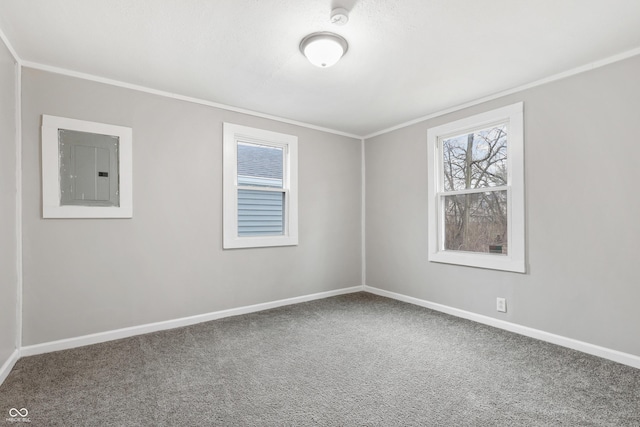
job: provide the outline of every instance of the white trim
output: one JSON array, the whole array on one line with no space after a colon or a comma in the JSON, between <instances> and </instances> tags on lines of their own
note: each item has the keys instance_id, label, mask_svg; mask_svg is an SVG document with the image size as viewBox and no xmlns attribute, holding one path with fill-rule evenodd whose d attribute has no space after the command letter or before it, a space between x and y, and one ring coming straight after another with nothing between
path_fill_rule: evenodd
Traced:
<instances>
[{"instance_id":1,"label":"white trim","mask_svg":"<svg viewBox=\"0 0 640 427\"><path fill-rule=\"evenodd\" d=\"M16 63L17 62L19 66L23 63L15 50L9 41L8 37L6 35L3 31L1 27L0 29L0 38L3 42L7 48L7 49L13 57Z\"/></svg>"},{"instance_id":2,"label":"white trim","mask_svg":"<svg viewBox=\"0 0 640 427\"><path fill-rule=\"evenodd\" d=\"M364 291L361 285L352 287L318 293L241 307L165 321L147 324L65 339L22 347L20 351L21 357L29 356L79 347L140 335L170 329L177 328L229 317L267 310L283 306L296 304L335 296Z\"/></svg>"},{"instance_id":3,"label":"white trim","mask_svg":"<svg viewBox=\"0 0 640 427\"><path fill-rule=\"evenodd\" d=\"M361 138L361 258L361 283L364 287L366 283L366 167L365 144L365 140Z\"/></svg>"},{"instance_id":4,"label":"white trim","mask_svg":"<svg viewBox=\"0 0 640 427\"><path fill-rule=\"evenodd\" d=\"M524 150L523 103L519 102L427 129L428 160L427 165L429 171L428 190L428 261L524 273L526 272L525 258L524 163ZM469 193L477 190L444 191L444 177L442 161L443 155L441 142L443 138L482 129L497 123L508 123L507 159L508 164L506 189L507 197L507 223L508 255L503 255L445 250L444 239L444 217L443 196ZM502 187L489 187L482 191L504 191Z\"/></svg>"},{"instance_id":5,"label":"white trim","mask_svg":"<svg viewBox=\"0 0 640 427\"><path fill-rule=\"evenodd\" d=\"M483 187L474 188L459 190L446 191L447 196L463 195L470 194L476 194L488 192L495 192L506 191L510 188L506 185L501 186Z\"/></svg>"},{"instance_id":6,"label":"white trim","mask_svg":"<svg viewBox=\"0 0 640 427\"><path fill-rule=\"evenodd\" d=\"M21 64L25 67L81 79L110 85L174 99L221 109L289 124L337 135L360 139L361 136L346 132L289 119L250 110L227 105L198 98L186 96L165 91L134 84L70 70L29 61L25 61Z\"/></svg>"},{"instance_id":7,"label":"white trim","mask_svg":"<svg viewBox=\"0 0 640 427\"><path fill-rule=\"evenodd\" d=\"M381 289L364 285L364 291L381 296L416 305L469 320L501 329L582 352L610 360L636 368L640 369L640 356L622 352L566 337L486 316L436 303Z\"/></svg>"},{"instance_id":8,"label":"white trim","mask_svg":"<svg viewBox=\"0 0 640 427\"><path fill-rule=\"evenodd\" d=\"M68 118L46 115L42 115L42 186L43 218L131 218L133 214L132 177L132 128ZM119 206L81 206L61 205L60 200L61 189L60 178L58 129L62 129L117 136L119 140L118 152L119 184Z\"/></svg>"},{"instance_id":9,"label":"white trim","mask_svg":"<svg viewBox=\"0 0 640 427\"><path fill-rule=\"evenodd\" d=\"M20 64L16 62L16 123L15 140L16 154L16 195L15 199L16 207L16 216L15 220L16 228L16 280L16 328L15 345L18 350L22 344L23 312L23 244L22 240L23 236L22 193L22 136L21 91L22 81L21 76L22 68Z\"/></svg>"},{"instance_id":10,"label":"white trim","mask_svg":"<svg viewBox=\"0 0 640 427\"><path fill-rule=\"evenodd\" d=\"M0 368L0 386L8 376L18 360L20 359L20 352L17 348L9 357L5 362Z\"/></svg>"},{"instance_id":11,"label":"white trim","mask_svg":"<svg viewBox=\"0 0 640 427\"><path fill-rule=\"evenodd\" d=\"M329 133L359 139L368 139L454 112L532 88L579 74L636 56L640 54L640 47L596 61L559 73L522 85L442 110L371 133L363 136L319 126L245 109L205 100L198 98L186 96L111 79L29 61L22 61L11 48L12 53L16 59L22 66L34 69L129 89L174 99L236 112ZM8 46L6 36L0 31L0 35Z\"/></svg>"},{"instance_id":12,"label":"white trim","mask_svg":"<svg viewBox=\"0 0 640 427\"><path fill-rule=\"evenodd\" d=\"M631 58L640 54L640 48L637 48L624 52L556 74L522 85L496 93L442 110L387 128L368 134L361 138L368 139L378 136L438 117L467 108L471 107L506 96L539 86L566 78L602 67Z\"/></svg>"}]
</instances>

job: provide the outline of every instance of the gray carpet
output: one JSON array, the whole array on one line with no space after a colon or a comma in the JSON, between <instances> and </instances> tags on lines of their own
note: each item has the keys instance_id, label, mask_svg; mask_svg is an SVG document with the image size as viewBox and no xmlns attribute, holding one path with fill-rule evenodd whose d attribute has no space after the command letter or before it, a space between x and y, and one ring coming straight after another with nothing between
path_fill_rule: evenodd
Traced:
<instances>
[{"instance_id":1,"label":"gray carpet","mask_svg":"<svg viewBox=\"0 0 640 427\"><path fill-rule=\"evenodd\" d=\"M364 293L355 293L91 346L21 359L0 388L0 424L4 422L10 408L28 408L32 426L210 426L397 426L640 426L640 370L412 305Z\"/></svg>"}]
</instances>

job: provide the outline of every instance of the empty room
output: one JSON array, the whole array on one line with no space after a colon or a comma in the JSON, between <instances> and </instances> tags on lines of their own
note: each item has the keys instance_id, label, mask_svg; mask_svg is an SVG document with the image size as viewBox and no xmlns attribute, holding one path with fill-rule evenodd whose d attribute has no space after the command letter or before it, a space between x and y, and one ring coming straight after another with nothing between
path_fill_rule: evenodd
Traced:
<instances>
[{"instance_id":1,"label":"empty room","mask_svg":"<svg viewBox=\"0 0 640 427\"><path fill-rule=\"evenodd\" d=\"M46 426L312 426L640 426L640 209L637 185L640 168L640 1L629 0L0 0L0 424Z\"/></svg>"}]
</instances>

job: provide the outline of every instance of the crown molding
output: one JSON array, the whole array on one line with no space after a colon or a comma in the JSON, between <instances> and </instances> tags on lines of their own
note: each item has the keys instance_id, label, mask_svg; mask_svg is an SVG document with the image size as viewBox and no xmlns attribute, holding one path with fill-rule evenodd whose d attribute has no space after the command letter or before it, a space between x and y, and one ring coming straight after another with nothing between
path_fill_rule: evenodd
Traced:
<instances>
[{"instance_id":1,"label":"crown molding","mask_svg":"<svg viewBox=\"0 0 640 427\"><path fill-rule=\"evenodd\" d=\"M22 61L23 67L81 79L114 86L169 98L192 103L244 114L307 128L341 136L357 139L361 139L361 136L333 129L263 113L255 111L210 101L204 99L182 95L170 92L139 85L129 83L117 80L71 70L30 61Z\"/></svg>"},{"instance_id":2,"label":"crown molding","mask_svg":"<svg viewBox=\"0 0 640 427\"><path fill-rule=\"evenodd\" d=\"M640 55L640 47L630 50L581 66L538 80L474 100L411 120L394 126L377 131L362 137L365 140L378 136L438 117L457 111L474 106L506 96L549 83L599 68L614 63L639 55Z\"/></svg>"}]
</instances>

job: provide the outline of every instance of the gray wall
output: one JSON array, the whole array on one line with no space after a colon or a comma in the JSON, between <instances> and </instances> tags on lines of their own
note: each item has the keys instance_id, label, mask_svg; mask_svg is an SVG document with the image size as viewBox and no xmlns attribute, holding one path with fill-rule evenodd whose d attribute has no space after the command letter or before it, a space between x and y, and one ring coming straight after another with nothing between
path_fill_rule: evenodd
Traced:
<instances>
[{"instance_id":1,"label":"gray wall","mask_svg":"<svg viewBox=\"0 0 640 427\"><path fill-rule=\"evenodd\" d=\"M15 62L12 56L0 40L0 196L3 200L0 204L0 367L15 350L16 338L16 309L17 283L16 254L16 112L15 95L16 91Z\"/></svg>"},{"instance_id":2,"label":"gray wall","mask_svg":"<svg viewBox=\"0 0 640 427\"><path fill-rule=\"evenodd\" d=\"M638 191L640 145L640 56L437 118L370 139L365 142L366 162L366 277L367 285L473 312L640 356L640 308L640 275L637 270L640 257L640 198ZM427 167L426 136L427 128L518 101L524 102L528 274L519 274L427 262ZM498 296L508 299L508 314L496 313L495 304Z\"/></svg>"},{"instance_id":3,"label":"gray wall","mask_svg":"<svg viewBox=\"0 0 640 427\"><path fill-rule=\"evenodd\" d=\"M346 287L360 284L360 141L287 124L30 69L23 70L23 144L24 346L33 344ZM367 284L373 286L614 349L640 356L639 280L634 268L640 252L640 199L637 194L640 123L640 56L372 138L366 142L367 218ZM427 262L427 209L426 130L430 127L518 101L525 102L525 140L528 274L516 274ZM300 246L222 251L221 246L222 121L299 135L300 147ZM128 126L134 129L134 219L125 220L41 220L40 129L41 113ZM2 274L2 308L11 327L0 331L0 356L9 351L14 338L15 263L14 144L2 143L2 191L9 203L3 204L2 262L10 266ZM2 137L12 141L12 105L3 95ZM2 53L2 90L12 94L12 61ZM503 315L495 311L495 297L507 297L509 312Z\"/></svg>"},{"instance_id":4,"label":"gray wall","mask_svg":"<svg viewBox=\"0 0 640 427\"><path fill-rule=\"evenodd\" d=\"M361 284L360 194L361 190L361 141L283 123L31 69L23 69L23 134L24 346L159 321L354 286ZM222 251L222 122L226 121L299 136L299 246ZM134 219L41 219L40 127L42 113L133 127L133 177Z\"/></svg>"}]
</instances>

